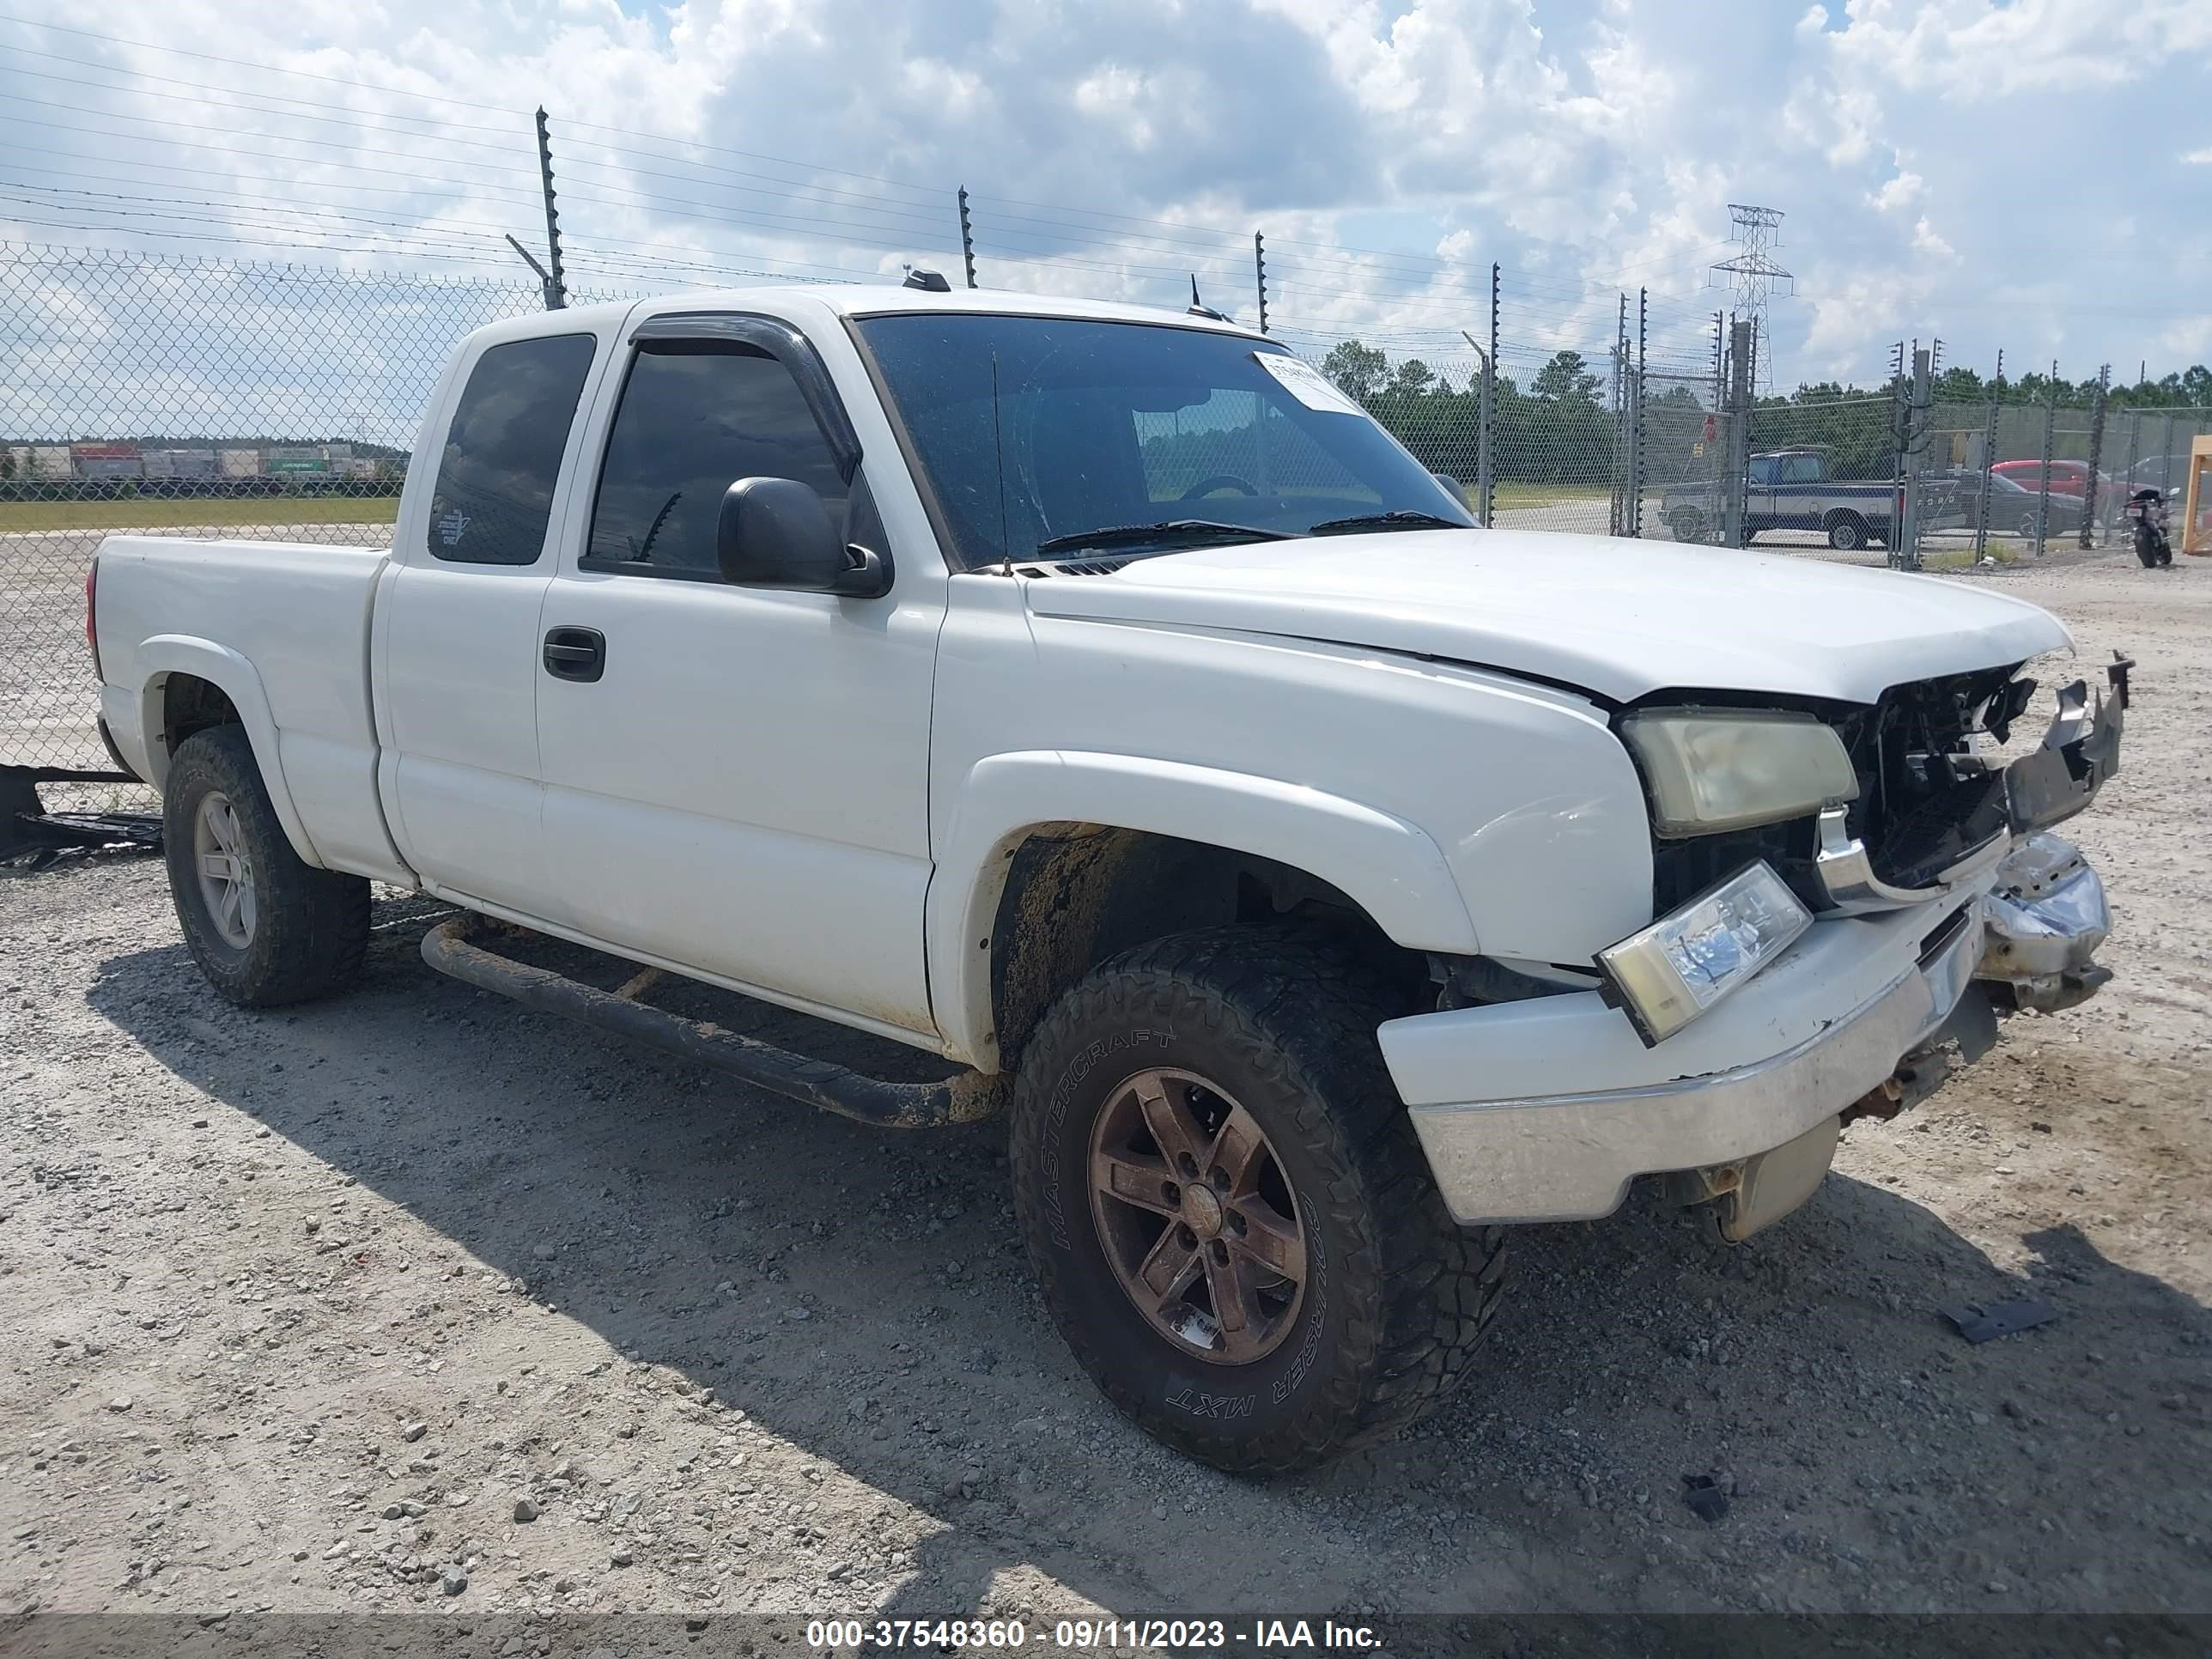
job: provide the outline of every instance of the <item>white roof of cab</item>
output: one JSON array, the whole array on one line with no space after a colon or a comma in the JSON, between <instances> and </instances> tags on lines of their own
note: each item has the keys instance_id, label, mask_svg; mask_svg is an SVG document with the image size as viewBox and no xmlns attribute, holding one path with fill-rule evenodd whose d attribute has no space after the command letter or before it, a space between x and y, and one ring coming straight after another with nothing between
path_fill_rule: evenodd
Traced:
<instances>
[{"instance_id":1,"label":"white roof of cab","mask_svg":"<svg viewBox=\"0 0 2212 1659\"><path fill-rule=\"evenodd\" d=\"M1166 324L1265 338L1252 329L1233 322L1218 322L1173 308L993 289L956 289L944 294L891 284L792 283L712 289L653 297L638 305L640 316L701 310L746 309L769 300L804 296L842 316L861 317L887 313L993 313Z\"/></svg>"}]
</instances>

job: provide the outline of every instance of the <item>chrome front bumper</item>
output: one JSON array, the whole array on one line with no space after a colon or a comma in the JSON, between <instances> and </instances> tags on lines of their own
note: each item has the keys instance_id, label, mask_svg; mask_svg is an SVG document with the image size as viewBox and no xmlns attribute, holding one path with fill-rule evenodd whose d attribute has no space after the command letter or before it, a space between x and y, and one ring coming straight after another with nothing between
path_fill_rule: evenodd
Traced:
<instances>
[{"instance_id":1,"label":"chrome front bumper","mask_svg":"<svg viewBox=\"0 0 2212 1659\"><path fill-rule=\"evenodd\" d=\"M2093 991L2103 974L2088 959L2110 927L2100 883L2075 850L2053 836L2034 836L1973 885L1929 903L1825 920L1774 964L1692 1025L1654 1048L1644 1048L1625 1018L1589 991L1389 1021L1377 1032L1382 1052L1449 1208L1462 1224L1590 1219L1612 1212L1635 1176L1739 1164L1808 1138L1893 1075L1901 1060L1937 1036L1976 977L2006 981L2033 1006L2044 974Z\"/></svg>"}]
</instances>

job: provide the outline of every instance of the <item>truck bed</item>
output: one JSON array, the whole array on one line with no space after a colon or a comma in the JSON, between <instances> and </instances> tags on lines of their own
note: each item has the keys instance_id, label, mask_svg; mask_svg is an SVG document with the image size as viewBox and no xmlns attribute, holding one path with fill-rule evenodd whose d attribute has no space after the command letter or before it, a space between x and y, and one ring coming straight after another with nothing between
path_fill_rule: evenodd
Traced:
<instances>
[{"instance_id":1,"label":"truck bed","mask_svg":"<svg viewBox=\"0 0 2212 1659\"><path fill-rule=\"evenodd\" d=\"M363 871L397 870L398 858L385 833L375 788L376 743L368 671L371 606L386 550L317 544L118 535L104 540L97 557L96 635L102 670L102 713L125 761L158 787L167 772L161 738L164 690L170 674L195 673L211 679L221 665L289 835L302 854L316 864Z\"/></svg>"}]
</instances>

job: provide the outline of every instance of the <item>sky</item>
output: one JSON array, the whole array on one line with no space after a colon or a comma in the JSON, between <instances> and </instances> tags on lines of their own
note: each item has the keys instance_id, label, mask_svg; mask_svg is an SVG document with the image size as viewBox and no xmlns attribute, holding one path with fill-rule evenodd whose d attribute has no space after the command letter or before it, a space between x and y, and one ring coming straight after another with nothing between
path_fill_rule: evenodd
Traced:
<instances>
[{"instance_id":1,"label":"sky","mask_svg":"<svg viewBox=\"0 0 2212 1659\"><path fill-rule=\"evenodd\" d=\"M1777 384L1881 377L1895 340L1942 338L1945 362L2090 375L2108 362L2122 381L2212 358L2212 7L2202 0L941 0L919 6L868 0L219 0L100 9L0 0L0 240L532 280L504 234L544 257L532 110L548 110L570 282L599 292L658 291L766 272L811 280L896 276L912 261L962 277L956 190L968 188L981 284L1183 306L1194 273L1206 302L1255 321L1252 234L1266 235L1271 328L1306 346L1350 335L1442 361L1486 329L1491 264L1499 264L1504 366L1522 374L1560 346L1603 353L1623 291L1645 290L1652 364L1695 373L1707 362L1711 313L1735 299L1708 267L1730 256L1729 204L1781 209L1767 364Z\"/></svg>"}]
</instances>

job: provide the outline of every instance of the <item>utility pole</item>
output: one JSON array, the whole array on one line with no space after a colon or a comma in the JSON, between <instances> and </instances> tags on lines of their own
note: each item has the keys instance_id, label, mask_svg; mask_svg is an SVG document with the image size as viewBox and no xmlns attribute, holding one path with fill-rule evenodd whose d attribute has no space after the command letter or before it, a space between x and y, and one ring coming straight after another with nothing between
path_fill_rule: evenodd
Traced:
<instances>
[{"instance_id":1,"label":"utility pole","mask_svg":"<svg viewBox=\"0 0 2212 1659\"><path fill-rule=\"evenodd\" d=\"M976 276L972 230L969 205L969 194L963 185L957 191L958 219L967 287L971 289L978 288Z\"/></svg>"},{"instance_id":2,"label":"utility pole","mask_svg":"<svg viewBox=\"0 0 2212 1659\"><path fill-rule=\"evenodd\" d=\"M1731 240L1741 246L1741 252L1710 266L1711 272L1727 275L1735 296L1735 313L1753 323L1753 352L1758 351L1757 338L1765 332L1766 301L1775 285L1794 283L1794 276L1773 259L1770 250L1779 244L1778 229L1786 214L1782 210L1730 203ZM1754 377L1751 390L1756 392L1759 384Z\"/></svg>"},{"instance_id":3,"label":"utility pole","mask_svg":"<svg viewBox=\"0 0 2212 1659\"><path fill-rule=\"evenodd\" d=\"M535 112L540 173L549 245L550 271L544 275L547 310L556 310L566 307L567 301L562 247L556 206L547 112L541 106Z\"/></svg>"},{"instance_id":4,"label":"utility pole","mask_svg":"<svg viewBox=\"0 0 2212 1659\"><path fill-rule=\"evenodd\" d=\"M1254 235L1255 265L1260 331L1265 335L1268 331L1267 295L1263 234L1256 230Z\"/></svg>"}]
</instances>

